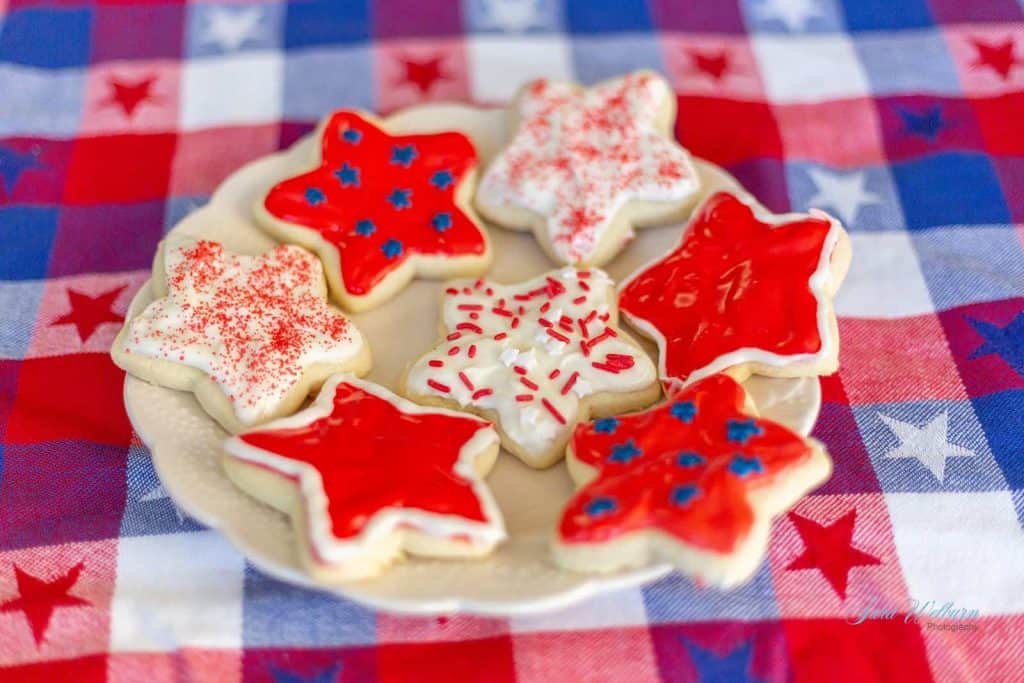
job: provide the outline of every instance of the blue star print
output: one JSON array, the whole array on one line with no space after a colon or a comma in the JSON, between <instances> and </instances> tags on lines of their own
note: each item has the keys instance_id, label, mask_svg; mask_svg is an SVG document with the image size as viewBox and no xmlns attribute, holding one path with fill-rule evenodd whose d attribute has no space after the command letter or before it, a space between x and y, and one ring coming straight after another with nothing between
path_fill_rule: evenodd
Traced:
<instances>
[{"instance_id":1,"label":"blue star print","mask_svg":"<svg viewBox=\"0 0 1024 683\"><path fill-rule=\"evenodd\" d=\"M326 197L321 189L314 187L306 188L304 195L306 200L309 205L314 207L324 203Z\"/></svg>"},{"instance_id":2,"label":"blue star print","mask_svg":"<svg viewBox=\"0 0 1024 683\"><path fill-rule=\"evenodd\" d=\"M8 147L0 147L0 177L4 190L8 196L12 193L22 174L27 170L42 167L36 155L30 153L22 154Z\"/></svg>"},{"instance_id":3,"label":"blue star print","mask_svg":"<svg viewBox=\"0 0 1024 683\"><path fill-rule=\"evenodd\" d=\"M941 130L947 126L942 117L942 108L937 105L929 108L923 115L902 109L897 110L903 122L906 133L922 137L932 142Z\"/></svg>"},{"instance_id":4,"label":"blue star print","mask_svg":"<svg viewBox=\"0 0 1024 683\"><path fill-rule=\"evenodd\" d=\"M740 477L744 477L750 474L763 473L764 469L760 460L756 456L747 457L740 455L735 455L731 461L728 467L730 471Z\"/></svg>"},{"instance_id":5,"label":"blue star print","mask_svg":"<svg viewBox=\"0 0 1024 683\"><path fill-rule=\"evenodd\" d=\"M334 172L335 177L340 181L342 187L358 187L360 183L359 180L359 170L356 168L351 166L348 162L344 162L341 168Z\"/></svg>"},{"instance_id":6,"label":"blue star print","mask_svg":"<svg viewBox=\"0 0 1024 683\"><path fill-rule=\"evenodd\" d=\"M450 214L446 212L437 213L431 220L431 223L434 229L439 232L443 232L452 226L452 222Z\"/></svg>"},{"instance_id":7,"label":"blue star print","mask_svg":"<svg viewBox=\"0 0 1024 683\"><path fill-rule=\"evenodd\" d=\"M627 463L634 459L642 454L642 450L636 446L632 438L626 442L621 444L617 444L612 447L611 455L608 457L609 462L623 463Z\"/></svg>"},{"instance_id":8,"label":"blue star print","mask_svg":"<svg viewBox=\"0 0 1024 683\"><path fill-rule=\"evenodd\" d=\"M763 429L756 424L753 419L739 420L731 419L727 421L727 440L741 444L745 444L750 438L763 434Z\"/></svg>"},{"instance_id":9,"label":"blue star print","mask_svg":"<svg viewBox=\"0 0 1024 683\"><path fill-rule=\"evenodd\" d=\"M440 170L433 173L429 181L431 185L435 186L438 190L444 190L451 186L454 182L454 176L449 170Z\"/></svg>"},{"instance_id":10,"label":"blue star print","mask_svg":"<svg viewBox=\"0 0 1024 683\"><path fill-rule=\"evenodd\" d=\"M697 453L687 452L683 452L678 455L676 461L677 465L688 468L698 466L703 464L706 462L704 458Z\"/></svg>"},{"instance_id":11,"label":"blue star print","mask_svg":"<svg viewBox=\"0 0 1024 683\"><path fill-rule=\"evenodd\" d=\"M584 506L584 511L588 516L595 517L612 513L617 509L617 505L614 499L609 497L596 497Z\"/></svg>"},{"instance_id":12,"label":"blue star print","mask_svg":"<svg viewBox=\"0 0 1024 683\"><path fill-rule=\"evenodd\" d=\"M356 222L355 227L355 232L361 236L370 236L376 232L376 227L372 220L367 219L363 219Z\"/></svg>"},{"instance_id":13,"label":"blue star print","mask_svg":"<svg viewBox=\"0 0 1024 683\"><path fill-rule=\"evenodd\" d=\"M750 641L739 644L726 655L718 656L712 652L691 644L684 639L679 639L689 653L692 665L697 672L697 680L704 681L729 681L733 683L757 683L758 679L752 678L749 672L752 660L752 645Z\"/></svg>"},{"instance_id":14,"label":"blue star print","mask_svg":"<svg viewBox=\"0 0 1024 683\"><path fill-rule=\"evenodd\" d=\"M399 210L410 208L412 205L411 199L412 189L405 189L395 188L385 199L392 205L394 209Z\"/></svg>"},{"instance_id":15,"label":"blue star print","mask_svg":"<svg viewBox=\"0 0 1024 683\"><path fill-rule=\"evenodd\" d=\"M345 141L351 144L358 144L362 138L362 134L360 131L350 128L348 128L341 133L341 138Z\"/></svg>"},{"instance_id":16,"label":"blue star print","mask_svg":"<svg viewBox=\"0 0 1024 683\"><path fill-rule=\"evenodd\" d=\"M401 255L403 251L403 246L401 242L395 239L388 239L381 247L382 251L388 259L392 259Z\"/></svg>"},{"instance_id":17,"label":"blue star print","mask_svg":"<svg viewBox=\"0 0 1024 683\"><path fill-rule=\"evenodd\" d=\"M682 506L688 503L699 494L699 489L696 485L690 484L676 486L671 493L671 499L672 503Z\"/></svg>"},{"instance_id":18,"label":"blue star print","mask_svg":"<svg viewBox=\"0 0 1024 683\"><path fill-rule=\"evenodd\" d=\"M407 168L411 165L417 154L415 146L410 144L405 146L396 145L392 147L392 155L389 163Z\"/></svg>"},{"instance_id":19,"label":"blue star print","mask_svg":"<svg viewBox=\"0 0 1024 683\"><path fill-rule=\"evenodd\" d=\"M614 418L604 418L595 421L593 429L595 433L613 434L619 425L619 421Z\"/></svg>"},{"instance_id":20,"label":"blue star print","mask_svg":"<svg viewBox=\"0 0 1024 683\"><path fill-rule=\"evenodd\" d=\"M276 683L336 683L338 676L342 669L342 662L336 662L336 663L310 676L303 676L286 670L280 669L271 665L270 670L271 675Z\"/></svg>"},{"instance_id":21,"label":"blue star print","mask_svg":"<svg viewBox=\"0 0 1024 683\"><path fill-rule=\"evenodd\" d=\"M681 401L673 404L670 409L670 412L672 416L687 424L691 422L696 414L696 407L692 401Z\"/></svg>"},{"instance_id":22,"label":"blue star print","mask_svg":"<svg viewBox=\"0 0 1024 683\"><path fill-rule=\"evenodd\" d=\"M967 320L978 334L986 340L980 345L967 357L973 359L995 354L999 356L1020 375L1024 378L1024 310L1003 328L992 323L968 318Z\"/></svg>"}]
</instances>

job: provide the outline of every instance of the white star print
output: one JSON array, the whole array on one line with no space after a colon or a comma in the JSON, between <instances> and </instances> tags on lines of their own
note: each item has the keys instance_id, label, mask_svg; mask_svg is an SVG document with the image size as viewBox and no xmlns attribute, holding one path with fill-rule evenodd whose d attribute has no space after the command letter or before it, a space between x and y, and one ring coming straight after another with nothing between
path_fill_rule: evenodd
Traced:
<instances>
[{"instance_id":1,"label":"white star print","mask_svg":"<svg viewBox=\"0 0 1024 683\"><path fill-rule=\"evenodd\" d=\"M522 32L533 26L536 21L537 0L484 0L483 7L486 17L489 26L500 29L506 32Z\"/></svg>"},{"instance_id":2,"label":"white star print","mask_svg":"<svg viewBox=\"0 0 1024 683\"><path fill-rule=\"evenodd\" d=\"M141 495L137 500L140 502L152 502L162 500L170 500L172 506L176 515L179 525L183 523L185 519L185 515L171 497L162 484L159 484L149 491Z\"/></svg>"},{"instance_id":3,"label":"white star print","mask_svg":"<svg viewBox=\"0 0 1024 683\"><path fill-rule=\"evenodd\" d=\"M230 10L220 7L212 7L209 12L206 25L202 39L204 43L216 44L225 51L236 51L247 41L257 37L259 25L263 17L262 8L255 6Z\"/></svg>"},{"instance_id":4,"label":"white star print","mask_svg":"<svg viewBox=\"0 0 1024 683\"><path fill-rule=\"evenodd\" d=\"M780 21L791 31L804 30L810 19L823 16L817 0L761 0L753 9L761 20L768 20L775 19Z\"/></svg>"},{"instance_id":5,"label":"white star print","mask_svg":"<svg viewBox=\"0 0 1024 683\"><path fill-rule=\"evenodd\" d=\"M866 173L862 171L843 173L832 172L817 168L810 168L808 173L817 191L808 201L809 206L833 210L845 224L852 224L863 206L880 204L882 200L878 194L866 189Z\"/></svg>"},{"instance_id":6,"label":"white star print","mask_svg":"<svg viewBox=\"0 0 1024 683\"><path fill-rule=\"evenodd\" d=\"M977 455L973 450L948 442L948 415L946 411L941 411L928 424L920 428L910 423L903 422L879 413L879 417L899 440L900 445L884 454L883 458L915 458L930 471L940 483L943 483L947 457L972 457Z\"/></svg>"}]
</instances>

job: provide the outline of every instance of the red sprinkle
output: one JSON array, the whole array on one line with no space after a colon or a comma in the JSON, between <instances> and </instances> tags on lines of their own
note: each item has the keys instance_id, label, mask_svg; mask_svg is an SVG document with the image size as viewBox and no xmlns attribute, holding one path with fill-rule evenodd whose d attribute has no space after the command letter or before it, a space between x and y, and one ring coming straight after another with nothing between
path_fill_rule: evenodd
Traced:
<instances>
[{"instance_id":1,"label":"red sprinkle","mask_svg":"<svg viewBox=\"0 0 1024 683\"><path fill-rule=\"evenodd\" d=\"M555 418L560 424L566 424L566 421L564 417L547 398L542 398L541 401L544 406Z\"/></svg>"},{"instance_id":2,"label":"red sprinkle","mask_svg":"<svg viewBox=\"0 0 1024 683\"><path fill-rule=\"evenodd\" d=\"M586 340L581 340L580 343L581 350L584 356L590 356L590 351L588 343Z\"/></svg>"},{"instance_id":3,"label":"red sprinkle","mask_svg":"<svg viewBox=\"0 0 1024 683\"><path fill-rule=\"evenodd\" d=\"M618 374L621 370L619 367L603 362L595 362L597 361L591 363L592 366L597 369L614 374Z\"/></svg>"},{"instance_id":4,"label":"red sprinkle","mask_svg":"<svg viewBox=\"0 0 1024 683\"><path fill-rule=\"evenodd\" d=\"M575 370L572 374L562 387L560 391L562 395L567 395L577 380L579 375Z\"/></svg>"},{"instance_id":5,"label":"red sprinkle","mask_svg":"<svg viewBox=\"0 0 1024 683\"><path fill-rule=\"evenodd\" d=\"M462 334L458 332L455 332L451 333L446 336L446 340L451 341L457 340L457 339L461 338Z\"/></svg>"},{"instance_id":6,"label":"red sprinkle","mask_svg":"<svg viewBox=\"0 0 1024 683\"><path fill-rule=\"evenodd\" d=\"M458 354L460 350L461 349L457 346L452 346L448 351L448 355L450 356L454 356Z\"/></svg>"},{"instance_id":7,"label":"red sprinkle","mask_svg":"<svg viewBox=\"0 0 1024 683\"><path fill-rule=\"evenodd\" d=\"M476 334L482 334L483 330L480 326L470 322L463 322L456 325L456 330L467 330L472 332Z\"/></svg>"},{"instance_id":8,"label":"red sprinkle","mask_svg":"<svg viewBox=\"0 0 1024 683\"><path fill-rule=\"evenodd\" d=\"M563 343L569 343L570 339L553 329L550 328L546 330L548 335L554 338Z\"/></svg>"},{"instance_id":9,"label":"red sprinkle","mask_svg":"<svg viewBox=\"0 0 1024 683\"><path fill-rule=\"evenodd\" d=\"M556 368L549 373L548 377L549 379L553 379L557 378L560 374L560 369Z\"/></svg>"},{"instance_id":10,"label":"red sprinkle","mask_svg":"<svg viewBox=\"0 0 1024 683\"><path fill-rule=\"evenodd\" d=\"M457 310L468 311L479 311L484 309L484 306L480 304L461 304L457 306Z\"/></svg>"},{"instance_id":11,"label":"red sprinkle","mask_svg":"<svg viewBox=\"0 0 1024 683\"><path fill-rule=\"evenodd\" d=\"M530 389L535 391L539 389L539 386L534 382L524 376L520 378L520 382L525 386Z\"/></svg>"},{"instance_id":12,"label":"red sprinkle","mask_svg":"<svg viewBox=\"0 0 1024 683\"><path fill-rule=\"evenodd\" d=\"M520 320L518 317L514 317L511 323L511 327L512 329L516 329L519 325L520 324Z\"/></svg>"},{"instance_id":13,"label":"red sprinkle","mask_svg":"<svg viewBox=\"0 0 1024 683\"><path fill-rule=\"evenodd\" d=\"M586 296L581 295L572 300L572 303L576 305L580 305L586 301Z\"/></svg>"},{"instance_id":14,"label":"red sprinkle","mask_svg":"<svg viewBox=\"0 0 1024 683\"><path fill-rule=\"evenodd\" d=\"M470 312L468 317L472 320L476 320L480 317L479 313L475 312Z\"/></svg>"},{"instance_id":15,"label":"red sprinkle","mask_svg":"<svg viewBox=\"0 0 1024 683\"><path fill-rule=\"evenodd\" d=\"M583 290L589 292L591 288L590 287L588 283L584 281L580 281L576 284Z\"/></svg>"},{"instance_id":16,"label":"red sprinkle","mask_svg":"<svg viewBox=\"0 0 1024 683\"><path fill-rule=\"evenodd\" d=\"M521 394L515 396L515 400L519 402L525 402L533 400L533 395L529 394Z\"/></svg>"},{"instance_id":17,"label":"red sprinkle","mask_svg":"<svg viewBox=\"0 0 1024 683\"><path fill-rule=\"evenodd\" d=\"M492 395L495 392L490 388L482 388L472 393L472 399L477 400L486 396Z\"/></svg>"},{"instance_id":18,"label":"red sprinkle","mask_svg":"<svg viewBox=\"0 0 1024 683\"><path fill-rule=\"evenodd\" d=\"M522 366L513 366L513 369L517 374L522 375L526 375L527 373L527 369Z\"/></svg>"},{"instance_id":19,"label":"red sprinkle","mask_svg":"<svg viewBox=\"0 0 1024 683\"><path fill-rule=\"evenodd\" d=\"M492 313L502 316L507 317L514 317L514 312L503 308L499 308L495 307L497 308L492 308Z\"/></svg>"},{"instance_id":20,"label":"red sprinkle","mask_svg":"<svg viewBox=\"0 0 1024 683\"><path fill-rule=\"evenodd\" d=\"M550 302L546 302L541 305L539 309L541 313L545 313L549 310L551 306Z\"/></svg>"},{"instance_id":21,"label":"red sprinkle","mask_svg":"<svg viewBox=\"0 0 1024 683\"><path fill-rule=\"evenodd\" d=\"M431 378L427 380L427 385L436 390L445 393L450 393L450 387Z\"/></svg>"},{"instance_id":22,"label":"red sprinkle","mask_svg":"<svg viewBox=\"0 0 1024 683\"><path fill-rule=\"evenodd\" d=\"M494 340L495 340L499 341L504 339L508 336L506 332L502 332L495 335L494 336Z\"/></svg>"},{"instance_id":23,"label":"red sprinkle","mask_svg":"<svg viewBox=\"0 0 1024 683\"><path fill-rule=\"evenodd\" d=\"M585 338L589 336L589 332L587 328L586 323L583 319L579 319L578 322L581 334Z\"/></svg>"},{"instance_id":24,"label":"red sprinkle","mask_svg":"<svg viewBox=\"0 0 1024 683\"><path fill-rule=\"evenodd\" d=\"M444 364L443 361L437 359L433 359L428 362L428 365L432 367L443 367Z\"/></svg>"},{"instance_id":25,"label":"red sprinkle","mask_svg":"<svg viewBox=\"0 0 1024 683\"><path fill-rule=\"evenodd\" d=\"M475 345L471 345L468 349L468 355L471 359L475 357L476 351L476 347Z\"/></svg>"},{"instance_id":26,"label":"red sprinkle","mask_svg":"<svg viewBox=\"0 0 1024 683\"><path fill-rule=\"evenodd\" d=\"M589 278L591 276L591 272L589 271L579 271L577 274L578 278L585 279Z\"/></svg>"},{"instance_id":27,"label":"red sprinkle","mask_svg":"<svg viewBox=\"0 0 1024 683\"><path fill-rule=\"evenodd\" d=\"M463 287L463 290L462 290L464 294L468 295L472 294L472 291L470 287Z\"/></svg>"},{"instance_id":28,"label":"red sprinkle","mask_svg":"<svg viewBox=\"0 0 1024 683\"><path fill-rule=\"evenodd\" d=\"M459 379L468 390L473 391L474 387L472 383L466 374L461 370L458 374Z\"/></svg>"},{"instance_id":29,"label":"red sprinkle","mask_svg":"<svg viewBox=\"0 0 1024 683\"><path fill-rule=\"evenodd\" d=\"M538 320L538 324L546 328L550 328L554 325L548 320L543 318L539 318Z\"/></svg>"},{"instance_id":30,"label":"red sprinkle","mask_svg":"<svg viewBox=\"0 0 1024 683\"><path fill-rule=\"evenodd\" d=\"M446 294L451 295L455 295L459 293L459 290L455 288L450 287L445 290Z\"/></svg>"}]
</instances>

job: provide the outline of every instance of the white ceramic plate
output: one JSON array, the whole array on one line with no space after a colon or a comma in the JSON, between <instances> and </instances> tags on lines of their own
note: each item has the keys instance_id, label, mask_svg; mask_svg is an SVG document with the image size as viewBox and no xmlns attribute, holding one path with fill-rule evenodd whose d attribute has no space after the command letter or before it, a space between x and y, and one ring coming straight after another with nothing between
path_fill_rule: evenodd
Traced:
<instances>
[{"instance_id":1,"label":"white ceramic plate","mask_svg":"<svg viewBox=\"0 0 1024 683\"><path fill-rule=\"evenodd\" d=\"M377 578L319 587L377 608L416 613L471 613L503 615L563 607L600 592L646 583L670 571L668 566L654 566L606 575L590 575L560 571L549 559L546 541L573 486L563 464L544 471L531 470L504 452L488 480L505 517L510 539L487 559L466 561L414 559L400 562ZM278 578L301 585L313 585L297 564L291 523L285 516L237 490L219 468L219 452L224 433L189 394L161 388L128 376L125 386L125 405L135 429L151 450L157 474L177 505L200 522L222 531L257 567ZM311 165L313 142L308 137L289 150L248 164L226 180L204 207L186 217L172 230L222 241L230 250L258 255L274 244L250 219L250 207L260 192L277 180ZM393 300L375 310L352 317L373 346L374 367L368 378L394 389L403 367L434 345L441 283L417 280ZM472 137L485 164L504 140L505 122L503 110L482 110L459 105L433 105L404 112L389 119L394 129L420 132L457 129ZM808 434L821 405L818 379L783 380L754 377L746 383L762 415ZM490 229L496 258L488 277L509 283L529 278L553 267L529 233ZM618 281L674 244L679 234L679 227L640 229L637 239L605 269ZM726 188L742 192L735 180L712 164L697 162L706 192ZM135 315L153 299L148 282L134 299L129 315Z\"/></svg>"}]
</instances>

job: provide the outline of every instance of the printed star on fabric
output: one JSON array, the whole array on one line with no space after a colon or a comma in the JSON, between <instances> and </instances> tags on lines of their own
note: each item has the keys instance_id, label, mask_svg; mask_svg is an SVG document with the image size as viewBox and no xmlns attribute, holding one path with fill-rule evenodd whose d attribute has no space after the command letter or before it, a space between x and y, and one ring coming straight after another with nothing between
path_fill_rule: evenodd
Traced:
<instances>
[{"instance_id":1,"label":"printed star on fabric","mask_svg":"<svg viewBox=\"0 0 1024 683\"><path fill-rule=\"evenodd\" d=\"M535 25L537 21L537 13L539 0L483 0L482 8L485 16L485 22L489 27L496 28L508 33L525 31Z\"/></svg>"},{"instance_id":2,"label":"printed star on fabric","mask_svg":"<svg viewBox=\"0 0 1024 683\"><path fill-rule=\"evenodd\" d=\"M504 538L504 529L496 505L475 467L475 459L498 439L489 423L478 418L420 406L400 398L380 386L336 374L326 382L314 403L280 424L246 432L230 439L225 447L231 457L285 474L298 482L310 527L326 529L327 539L310 536L317 558L327 563L342 555L350 558L353 545L383 542L390 548L387 537L406 527L427 529L453 515L461 521L458 530L447 534L434 533L440 538L464 536L474 543L493 543ZM327 505L316 502L322 492ZM317 500L305 494L316 490ZM480 438L490 432L491 440Z\"/></svg>"},{"instance_id":3,"label":"printed star on fabric","mask_svg":"<svg viewBox=\"0 0 1024 683\"><path fill-rule=\"evenodd\" d=\"M49 579L40 578L24 571L17 564L13 565L18 591L18 596L0 603L0 613L22 611L30 627L37 646L41 644L56 608L68 607L91 606L90 602L68 592L75 587L85 562L80 562L63 573Z\"/></svg>"},{"instance_id":4,"label":"printed star on fabric","mask_svg":"<svg viewBox=\"0 0 1024 683\"><path fill-rule=\"evenodd\" d=\"M881 565L880 559L860 549L853 547L852 541L856 518L856 508L829 524L825 525L792 512L788 515L805 546L804 551L787 566L786 570L818 569L840 599L845 600L850 570L856 567Z\"/></svg>"},{"instance_id":5,"label":"printed star on fabric","mask_svg":"<svg viewBox=\"0 0 1024 683\"><path fill-rule=\"evenodd\" d=\"M977 52L976 60L971 64L972 68L990 68L1004 80L1008 79L1014 67L1024 65L1024 59L1015 52L1015 41L1013 37L1007 37L1004 41L997 43L991 43L975 38L969 40Z\"/></svg>"},{"instance_id":6,"label":"printed star on fabric","mask_svg":"<svg viewBox=\"0 0 1024 683\"><path fill-rule=\"evenodd\" d=\"M943 118L942 106L935 105L928 108L925 112L919 113L897 107L897 112L904 123L904 132L909 135L914 135L925 139L930 142L934 141L937 136L947 125Z\"/></svg>"},{"instance_id":7,"label":"printed star on fabric","mask_svg":"<svg viewBox=\"0 0 1024 683\"><path fill-rule=\"evenodd\" d=\"M29 170L42 168L43 164L39 160L39 154L35 151L21 153L14 149L0 144L0 182L6 195L10 197L23 173Z\"/></svg>"},{"instance_id":8,"label":"printed star on fabric","mask_svg":"<svg viewBox=\"0 0 1024 683\"><path fill-rule=\"evenodd\" d=\"M1000 356L1019 376L1024 377L1024 311L1021 311L1007 326L1001 327L991 322L969 318L967 320L975 330L984 340L968 357L969 360L984 357L994 354Z\"/></svg>"},{"instance_id":9,"label":"printed star on fabric","mask_svg":"<svg viewBox=\"0 0 1024 683\"><path fill-rule=\"evenodd\" d=\"M571 457L589 473L585 484L565 506L558 527L559 550L587 549L638 532L657 532L681 546L685 553L663 557L700 579L722 586L734 585L752 574L764 553L771 516L787 509L830 474L829 460L819 445L778 424L744 414L745 390L731 377L720 373L669 395L665 402L645 411L619 416L616 428L610 431L594 421L576 428L571 443ZM733 573L706 575L706 563L689 560L697 553L743 558L748 563L732 568ZM772 507L752 503L754 493L761 500L772 499Z\"/></svg>"},{"instance_id":10,"label":"printed star on fabric","mask_svg":"<svg viewBox=\"0 0 1024 683\"><path fill-rule=\"evenodd\" d=\"M682 242L664 257L634 274L621 287L620 308L630 323L658 342L662 378L686 383L734 366L736 352L768 358L780 371L791 362L805 362L809 355L827 359L836 353L830 325L819 319L819 308L829 301L823 289L832 278L828 256L845 236L839 224L821 212L800 216L767 217L756 214L749 204L734 195L720 192L707 199L694 213L683 232Z\"/></svg>"},{"instance_id":11,"label":"printed star on fabric","mask_svg":"<svg viewBox=\"0 0 1024 683\"><path fill-rule=\"evenodd\" d=\"M706 52L694 49L688 49L687 53L691 61L692 67L699 72L706 74L712 78L716 82L721 81L724 76L731 71L731 65L730 52L724 49L716 52Z\"/></svg>"},{"instance_id":12,"label":"printed star on fabric","mask_svg":"<svg viewBox=\"0 0 1024 683\"><path fill-rule=\"evenodd\" d=\"M101 102L101 106L119 105L127 118L132 118L139 106L145 103L157 104L160 99L151 92L153 86L157 80L157 76L151 75L134 82L124 81L115 76L111 76L107 82L111 91L107 99Z\"/></svg>"},{"instance_id":13,"label":"printed star on fabric","mask_svg":"<svg viewBox=\"0 0 1024 683\"><path fill-rule=\"evenodd\" d=\"M51 322L50 326L67 325L74 325L82 343L86 343L100 325L107 323L118 323L123 322L125 316L114 311L112 307L126 285L122 285L94 297L68 287L67 292L71 310Z\"/></svg>"},{"instance_id":14,"label":"printed star on fabric","mask_svg":"<svg viewBox=\"0 0 1024 683\"><path fill-rule=\"evenodd\" d=\"M276 683L336 683L343 668L343 663L339 661L309 676L303 676L275 666L270 666L269 670L275 682Z\"/></svg>"},{"instance_id":15,"label":"printed star on fabric","mask_svg":"<svg viewBox=\"0 0 1024 683\"><path fill-rule=\"evenodd\" d=\"M326 242L331 254L320 254L324 263L340 262L340 269L329 268L327 274L332 293L344 306L357 310L358 298L367 296L389 274L414 256L482 259L488 249L484 231L457 205L456 193L462 180L475 169L477 157L469 138L457 132L411 135L392 135L355 111L339 111L330 116L323 129L320 166L312 171L281 181L268 192L262 205L272 219L315 232Z\"/></svg>"},{"instance_id":16,"label":"printed star on fabric","mask_svg":"<svg viewBox=\"0 0 1024 683\"><path fill-rule=\"evenodd\" d=\"M235 431L245 425L255 424L273 415L303 381L307 370L316 363L343 366L359 356L365 342L354 324L327 303L321 264L312 254L295 246L281 245L259 256L243 256L226 251L221 243L176 235L168 239L164 248L164 280L167 292L129 322L115 343L114 357L118 364L131 370L131 360L154 358L200 370L218 385L230 402L239 425L227 425Z\"/></svg>"},{"instance_id":17,"label":"printed star on fabric","mask_svg":"<svg viewBox=\"0 0 1024 683\"><path fill-rule=\"evenodd\" d=\"M448 335L440 345L415 362L407 375L405 389L411 396L449 401L470 409L493 411L503 431L504 446L531 466L546 467L561 457L574 424L580 419L580 399L602 392L656 390L656 370L648 357L636 345L625 339L612 316L614 293L611 280L604 272L594 269L580 271L566 267L521 283L505 285L481 279L449 282L442 305L442 321Z\"/></svg>"},{"instance_id":18,"label":"printed star on fabric","mask_svg":"<svg viewBox=\"0 0 1024 683\"><path fill-rule=\"evenodd\" d=\"M680 637L680 641L688 652L692 664L697 673L699 681L728 681L732 683L757 683L760 679L753 678L750 674L753 651L753 645L751 641L746 641L737 645L728 653L722 656L718 656L713 652L700 647Z\"/></svg>"},{"instance_id":19,"label":"printed star on fabric","mask_svg":"<svg viewBox=\"0 0 1024 683\"><path fill-rule=\"evenodd\" d=\"M780 22L790 31L804 31L811 19L823 17L822 9L819 5L818 0L759 0L754 6L754 13L763 21L776 20Z\"/></svg>"},{"instance_id":20,"label":"printed star on fabric","mask_svg":"<svg viewBox=\"0 0 1024 683\"><path fill-rule=\"evenodd\" d=\"M237 51L247 41L257 37L260 24L263 18L263 9L258 6L231 8L216 6L210 6L206 15L206 23L201 39L203 43L218 45L222 51Z\"/></svg>"},{"instance_id":21,"label":"printed star on fabric","mask_svg":"<svg viewBox=\"0 0 1024 683\"><path fill-rule=\"evenodd\" d=\"M948 442L948 413L944 409L934 416L929 423L920 428L910 423L903 422L879 413L879 418L900 441L898 446L883 454L883 458L899 459L904 458L916 459L934 476L939 483L943 483L947 458L953 457L971 457L977 455L973 450Z\"/></svg>"},{"instance_id":22,"label":"printed star on fabric","mask_svg":"<svg viewBox=\"0 0 1024 683\"><path fill-rule=\"evenodd\" d=\"M427 59L417 60L406 58L401 59L403 70L403 81L415 85L422 95L427 95L437 81L446 79L446 75L442 69L443 60L440 56Z\"/></svg>"},{"instance_id":23,"label":"printed star on fabric","mask_svg":"<svg viewBox=\"0 0 1024 683\"><path fill-rule=\"evenodd\" d=\"M686 151L660 129L658 118L665 99L675 97L664 80L650 72L637 72L584 89L572 83L539 79L525 86L517 99L518 128L511 141L490 164L477 190L478 205L484 212L510 207L530 211L543 219L546 229L543 239L558 262L587 266L622 208L631 200L665 203L682 202L695 191L699 183Z\"/></svg>"},{"instance_id":24,"label":"printed star on fabric","mask_svg":"<svg viewBox=\"0 0 1024 683\"><path fill-rule=\"evenodd\" d=\"M876 193L866 188L866 171L835 172L820 168L810 168L807 173L815 187L815 193L806 203L811 206L830 209L846 224L853 225L860 210L865 206L881 204L881 197Z\"/></svg>"}]
</instances>

